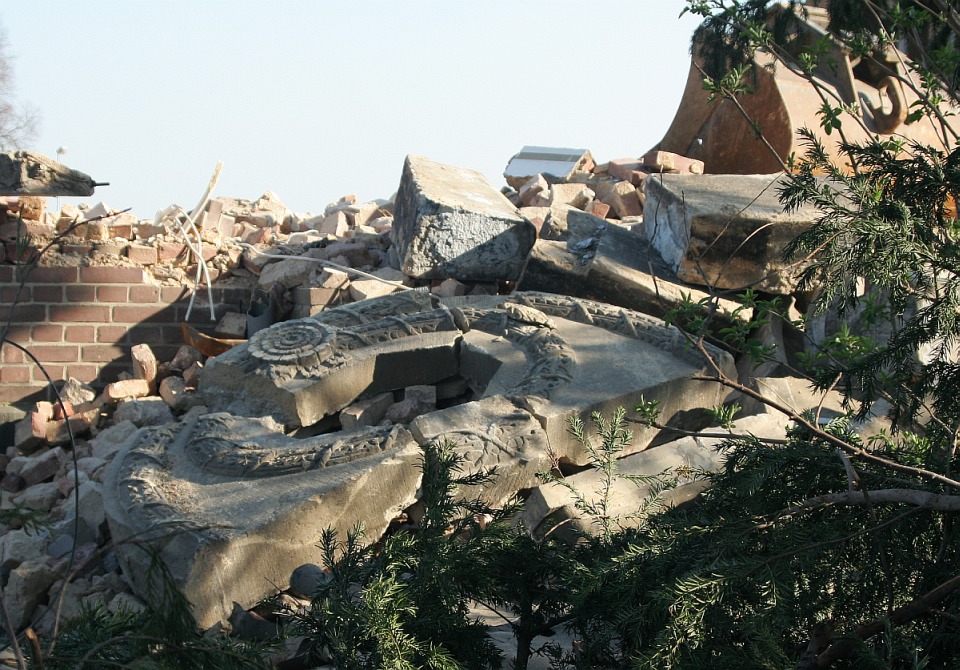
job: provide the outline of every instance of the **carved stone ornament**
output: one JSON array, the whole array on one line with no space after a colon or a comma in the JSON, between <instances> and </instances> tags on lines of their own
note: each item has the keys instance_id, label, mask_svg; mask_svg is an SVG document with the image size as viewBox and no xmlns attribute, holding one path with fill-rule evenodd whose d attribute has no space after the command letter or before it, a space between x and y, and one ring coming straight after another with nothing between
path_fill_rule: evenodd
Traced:
<instances>
[{"instance_id":1,"label":"carved stone ornament","mask_svg":"<svg viewBox=\"0 0 960 670\"><path fill-rule=\"evenodd\" d=\"M228 615L234 601L249 606L285 584L292 570L303 563L323 561L316 546L324 528L335 528L342 536L360 522L371 539L377 538L398 513L417 499L423 447L447 440L465 457L470 471L497 468L497 481L479 493L492 504L502 504L519 490L537 485L537 474L558 460L583 465L590 456L568 431L570 417L633 407L643 397L661 400L662 420L719 402L719 385L693 379L711 369L675 330L643 314L600 303L544 293L441 299L410 291L327 310L312 318L281 323L258 332L246 343L210 360L202 371L199 391L209 412L178 424L138 431L111 464L105 484L107 515L126 577L142 597L149 595L149 555L123 539L150 540L192 603L200 625L205 627ZM410 423L337 430L339 411L361 400L418 385L431 385L457 378L470 390L462 403L416 416ZM625 454L647 448L657 431L640 426ZM710 350L717 365L732 371L733 361L724 352Z\"/></svg>"}]
</instances>

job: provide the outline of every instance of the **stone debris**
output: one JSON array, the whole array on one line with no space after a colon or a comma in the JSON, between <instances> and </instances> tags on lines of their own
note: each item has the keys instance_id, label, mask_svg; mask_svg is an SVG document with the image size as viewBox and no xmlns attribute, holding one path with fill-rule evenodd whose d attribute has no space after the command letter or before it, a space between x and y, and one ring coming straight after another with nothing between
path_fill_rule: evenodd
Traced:
<instances>
[{"instance_id":1,"label":"stone debris","mask_svg":"<svg viewBox=\"0 0 960 670\"><path fill-rule=\"evenodd\" d=\"M533 226L520 215L512 203L490 185L484 176L477 171L445 165L420 156L409 155L406 159L398 192L392 236L404 274L417 279L436 279L453 278L462 281L510 281L519 278L527 254L534 243L536 232Z\"/></svg>"},{"instance_id":2,"label":"stone debris","mask_svg":"<svg viewBox=\"0 0 960 670\"><path fill-rule=\"evenodd\" d=\"M0 152L0 196L75 196L86 197L94 195L94 187L98 185L92 178L81 172L66 167L59 162L38 153L25 151Z\"/></svg>"},{"instance_id":3,"label":"stone debris","mask_svg":"<svg viewBox=\"0 0 960 670\"><path fill-rule=\"evenodd\" d=\"M777 199L780 175L682 175L664 174L647 180L644 223L650 244L682 281L730 290L750 287L777 294L791 294L802 269L783 259L783 251L787 244L811 225L817 216L817 210L809 204L787 213Z\"/></svg>"},{"instance_id":4,"label":"stone debris","mask_svg":"<svg viewBox=\"0 0 960 670\"><path fill-rule=\"evenodd\" d=\"M46 512L53 524L37 533L0 527L0 559L8 577L2 592L15 626L51 631L56 601L73 547L85 569L66 588L63 609L68 615L90 602L144 609L146 555L121 542L148 531L206 627L229 618L237 635L258 639L277 626L245 608L289 583L292 598L307 598L328 575L319 567L318 533L331 526L343 534L361 522L372 542L393 523L416 528L421 449L433 441L451 441L474 470L499 467L496 481L476 494L497 505L528 489L524 521L536 533L596 532L556 484L541 486L536 474L560 463L572 472L589 463L589 454L568 432L568 418L633 406L643 396L661 398L662 419L694 431L709 426L704 408L738 399L744 407L736 428L767 437L783 436L788 419L747 398L724 398L716 385L694 379L704 364L660 318L687 299L707 299L706 279L723 287L753 286L788 295L793 289L779 250L810 218L782 219L772 177L704 176L704 162L662 150L597 165L587 150L525 147L506 166L507 189L500 193L478 173L409 155L394 200L361 201L349 193L318 212L293 212L271 191L254 200L214 197L197 216L197 231L185 231L187 212L175 205L146 220L108 207L64 204L57 213L31 195L0 199L0 239L7 262L22 262L64 230L44 262L63 266L135 268L143 272L145 291L191 286L202 261L215 281L239 287L250 296L202 335L229 341L233 348L210 358L188 344L162 363L146 343L132 346L130 371L94 389L71 378L60 387L65 407L39 401L12 417L11 446L0 455L2 502ZM678 506L696 498L703 485L684 478L690 467L718 468L717 438L682 438L641 426L620 463L622 472L678 478L662 502ZM770 326L757 334L779 348L778 361L759 367L714 351L726 373L799 409L817 406L832 417L843 410L834 396L822 404L788 370L803 345L788 326ZM632 486L616 492L617 509L627 514L641 508L650 491ZM272 307L274 324L249 333L247 309L261 300ZM750 318L734 299L717 301L716 324ZM579 491L596 489L588 471L566 476ZM159 538L160 528L178 528L177 535ZM884 423L877 418L862 430L877 431ZM68 451L70 426L77 446Z\"/></svg>"},{"instance_id":5,"label":"stone debris","mask_svg":"<svg viewBox=\"0 0 960 670\"><path fill-rule=\"evenodd\" d=\"M570 177L577 172L590 172L595 164L589 150L581 149L559 148L535 146L524 146L519 153L513 156L506 167L503 175L508 185L515 189L520 189L525 182L536 175L550 175L562 180Z\"/></svg>"}]
</instances>

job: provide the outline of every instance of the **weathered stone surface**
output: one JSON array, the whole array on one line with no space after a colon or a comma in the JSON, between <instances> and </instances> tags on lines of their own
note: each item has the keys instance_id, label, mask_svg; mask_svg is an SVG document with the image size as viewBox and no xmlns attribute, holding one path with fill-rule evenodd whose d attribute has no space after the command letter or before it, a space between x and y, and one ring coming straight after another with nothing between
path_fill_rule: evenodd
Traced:
<instances>
[{"instance_id":1,"label":"weathered stone surface","mask_svg":"<svg viewBox=\"0 0 960 670\"><path fill-rule=\"evenodd\" d=\"M677 487L662 494L661 503L674 507L691 500L705 488L705 483L690 476L690 469L715 471L721 468L724 458L717 448L724 438L684 436L678 440L657 446L619 459L616 465L616 474L607 503L607 512L613 520L613 529L635 527L643 521L643 515L638 513L650 501L651 489L649 485L625 478L630 476L653 477L662 476L677 483ZM564 537L574 539L577 533L595 534L603 529L599 520L586 517L577 507L574 495L568 488L556 483L548 483L533 490L527 499L521 516L527 528L539 536L554 528ZM598 503L602 494L604 474L598 470L589 469L564 478L590 504ZM778 438L784 436L781 426L765 414L736 420L736 433ZM728 432L714 427L708 431L715 434Z\"/></svg>"},{"instance_id":2,"label":"weathered stone surface","mask_svg":"<svg viewBox=\"0 0 960 670\"><path fill-rule=\"evenodd\" d=\"M512 299L543 312L555 326L549 327L506 319L505 332L498 333L496 320L485 314L463 335L461 374L472 382L484 398L500 394L515 401L534 416L546 432L551 450L558 457L576 464L586 464L587 452L568 431L568 420L575 415L586 421L595 410L609 417L619 406L631 408L644 397L660 400L661 420L669 424L678 412L717 405L722 393L716 384L689 379L706 368L706 362L687 346L680 332L664 326L660 319L609 305L548 294L522 293ZM656 435L657 430L642 426L635 431L634 443L625 453L643 450ZM714 355L727 374L736 374L730 355L715 350Z\"/></svg>"},{"instance_id":3,"label":"weathered stone surface","mask_svg":"<svg viewBox=\"0 0 960 670\"><path fill-rule=\"evenodd\" d=\"M2 593L13 628L19 630L29 623L31 617L41 598L55 579L55 575L51 567L42 558L23 563L11 571Z\"/></svg>"},{"instance_id":4,"label":"weathered stone surface","mask_svg":"<svg viewBox=\"0 0 960 670\"><path fill-rule=\"evenodd\" d=\"M359 401L344 409L340 414L341 425L344 430L348 430L363 426L371 426L379 424L385 416L388 409L393 403L393 394L388 392L379 394Z\"/></svg>"},{"instance_id":5,"label":"weathered stone surface","mask_svg":"<svg viewBox=\"0 0 960 670\"><path fill-rule=\"evenodd\" d=\"M443 279L449 277L463 281L514 280L518 278L527 254L534 243L536 232L532 224L519 215L516 208L477 171L440 164L421 156L411 155L406 159L397 197L392 234L401 262L403 272L411 277Z\"/></svg>"},{"instance_id":6,"label":"weathered stone surface","mask_svg":"<svg viewBox=\"0 0 960 670\"><path fill-rule=\"evenodd\" d=\"M106 476L104 503L125 576L140 595L147 595L147 553L121 541L134 536L153 542L191 603L201 628L227 617L236 601L249 606L271 593L275 585L285 585L292 571L305 562L323 562L317 545L324 528L334 528L342 537L361 522L372 539L380 535L394 516L414 501L421 473L417 465L422 453L408 432L398 427L372 428L300 440L277 433L258 421L212 413L185 424L146 429L114 459Z\"/></svg>"},{"instance_id":7,"label":"weathered stone surface","mask_svg":"<svg viewBox=\"0 0 960 670\"><path fill-rule=\"evenodd\" d=\"M362 520L372 542L396 513L413 503L419 481L421 450L435 440L451 440L475 469L498 465L497 482L483 493L498 503L535 482L535 473L553 462L585 463L587 450L568 434L568 418L598 411L608 414L619 405L630 407L643 396L660 400L666 424L719 400L720 387L691 379L707 367L676 330L649 316L589 301L541 293L455 297L436 302L426 294L410 291L327 310L316 317L282 324L215 358L205 367L200 388L211 407L268 418L240 418L221 412L137 432L113 460L104 479L104 495L112 536L121 541L136 531L178 529L174 536L150 537L193 604L203 626L226 615L234 600L247 607L288 578L295 566L320 560L316 543L322 528L333 527L342 532ZM316 429L335 427L334 414L368 396L422 385L429 396L438 397L435 384L451 385L451 380L461 380L460 394L477 400L416 416L408 429L390 424L296 439L277 430L317 424ZM125 573L140 594L146 594L144 552L119 548ZM645 449L657 433L640 429L627 452ZM729 355L712 351L724 371L733 369Z\"/></svg>"},{"instance_id":8,"label":"weathered stone surface","mask_svg":"<svg viewBox=\"0 0 960 670\"><path fill-rule=\"evenodd\" d=\"M537 473L549 470L551 466L551 455L547 435L533 416L502 396L493 396L469 403L433 412L416 418L410 425L410 429L421 444L449 441L458 453L465 457L464 473L474 473L498 468L498 476L481 491L469 491L470 496L479 495L492 506L502 505L521 489L529 488L537 484Z\"/></svg>"},{"instance_id":9,"label":"weathered stone surface","mask_svg":"<svg viewBox=\"0 0 960 670\"><path fill-rule=\"evenodd\" d=\"M129 421L140 427L151 425L159 425L176 420L171 411L161 397L149 397L147 398L135 399L120 403L113 415L114 421L118 422Z\"/></svg>"},{"instance_id":10,"label":"weathered stone surface","mask_svg":"<svg viewBox=\"0 0 960 670\"><path fill-rule=\"evenodd\" d=\"M60 163L39 153L23 151L9 152L0 152L0 195L65 196L89 197L93 195L96 182L86 174L66 167Z\"/></svg>"},{"instance_id":11,"label":"weathered stone surface","mask_svg":"<svg viewBox=\"0 0 960 670\"><path fill-rule=\"evenodd\" d=\"M777 198L780 175L679 175L665 174L647 179L644 218L647 238L681 280L700 285L710 285L725 289L738 289L750 286L773 293L786 294L793 290L799 268L790 266L783 258L783 251L787 244L810 225L816 216L816 210L808 205L789 213L784 212Z\"/></svg>"},{"instance_id":12,"label":"weathered stone surface","mask_svg":"<svg viewBox=\"0 0 960 670\"><path fill-rule=\"evenodd\" d=\"M695 302L710 296L698 287L680 281L641 235L635 234L616 224L606 222L582 212L569 212L570 227L566 241L538 240L531 252L526 270L519 286L520 290L547 291L604 302L660 317L679 305L686 296ZM729 299L719 299L715 319L720 326L729 325L739 304Z\"/></svg>"},{"instance_id":13,"label":"weathered stone surface","mask_svg":"<svg viewBox=\"0 0 960 670\"><path fill-rule=\"evenodd\" d=\"M276 324L255 334L249 341L215 358L201 372L199 389L209 409L251 416L270 416L289 427L306 426L344 408L360 397L419 383L433 383L454 374L457 366L455 344L460 335L448 310L420 310L429 303L429 297L411 290L382 298L325 310L315 317Z\"/></svg>"}]
</instances>

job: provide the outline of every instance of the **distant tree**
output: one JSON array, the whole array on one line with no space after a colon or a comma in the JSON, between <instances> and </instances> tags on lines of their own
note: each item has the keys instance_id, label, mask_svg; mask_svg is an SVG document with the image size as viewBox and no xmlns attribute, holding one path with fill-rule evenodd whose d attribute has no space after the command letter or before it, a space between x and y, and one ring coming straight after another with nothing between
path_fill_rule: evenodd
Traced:
<instances>
[{"instance_id":1,"label":"distant tree","mask_svg":"<svg viewBox=\"0 0 960 670\"><path fill-rule=\"evenodd\" d=\"M7 37L5 32L0 28L0 150L22 149L28 143L35 139L38 131L39 115L37 111L16 101L14 95L13 57L7 52Z\"/></svg>"}]
</instances>

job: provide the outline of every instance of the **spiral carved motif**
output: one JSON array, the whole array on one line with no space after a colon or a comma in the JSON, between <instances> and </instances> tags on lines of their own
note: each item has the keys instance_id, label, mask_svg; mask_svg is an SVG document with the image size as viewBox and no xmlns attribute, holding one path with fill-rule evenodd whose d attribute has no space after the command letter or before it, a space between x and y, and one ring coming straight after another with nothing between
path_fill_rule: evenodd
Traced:
<instances>
[{"instance_id":1,"label":"spiral carved motif","mask_svg":"<svg viewBox=\"0 0 960 670\"><path fill-rule=\"evenodd\" d=\"M255 358L276 365L287 365L310 369L319 366L334 353L336 336L334 329L312 320L305 319L285 322L257 332L249 341L249 352Z\"/></svg>"}]
</instances>

